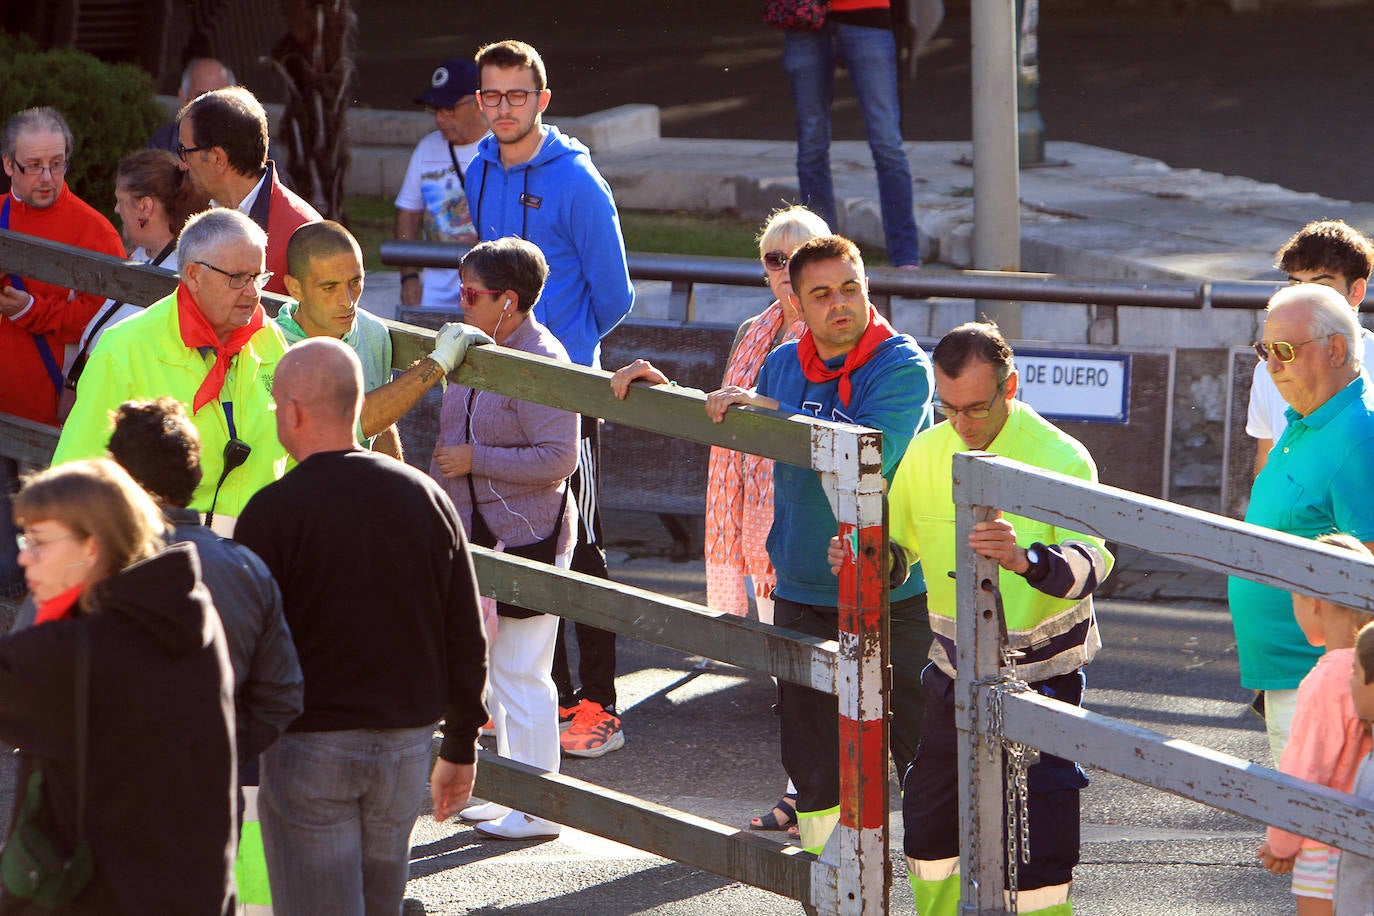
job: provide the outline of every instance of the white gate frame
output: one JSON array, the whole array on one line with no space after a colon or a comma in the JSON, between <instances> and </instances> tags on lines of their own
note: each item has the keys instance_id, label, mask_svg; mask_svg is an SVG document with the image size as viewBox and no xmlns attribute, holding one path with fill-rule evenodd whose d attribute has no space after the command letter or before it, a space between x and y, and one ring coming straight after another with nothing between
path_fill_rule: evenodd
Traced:
<instances>
[{"instance_id":1,"label":"white gate frame","mask_svg":"<svg viewBox=\"0 0 1374 916\"><path fill-rule=\"evenodd\" d=\"M1035 692L1002 693L1003 734L992 734L990 705L1000 671L998 614L984 582L996 583L998 562L976 556L966 543L973 524L999 510L1122 543L1215 572L1237 576L1279 588L1323 595L1338 603L1374 611L1374 564L1337 548L1115 488L1054 473L984 452L956 454L953 467L958 553L958 667L956 713L961 758L974 763L960 772L962 913L974 916L1004 915L1004 878L1001 739L1017 742L1361 855L1374 857L1374 805L1364 799L1284 775L1261 765L1047 698Z\"/></svg>"}]
</instances>

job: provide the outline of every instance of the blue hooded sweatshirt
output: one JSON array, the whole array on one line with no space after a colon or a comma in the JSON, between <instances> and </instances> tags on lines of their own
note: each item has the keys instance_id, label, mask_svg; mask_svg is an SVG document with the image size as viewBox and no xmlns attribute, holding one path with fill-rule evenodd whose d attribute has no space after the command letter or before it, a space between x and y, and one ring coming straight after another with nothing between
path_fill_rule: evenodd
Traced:
<instances>
[{"instance_id":1,"label":"blue hooded sweatshirt","mask_svg":"<svg viewBox=\"0 0 1374 916\"><path fill-rule=\"evenodd\" d=\"M850 374L852 393L847 409L839 402L839 378L817 384L806 379L801 367L796 340L781 345L768 356L758 378L757 393L779 400L781 410L874 428L882 433L882 473L889 485L912 437L933 422L931 361L915 340L905 334L884 340L864 364ZM774 521L767 540L767 551L777 573L776 595L795 602L838 608L838 580L825 560L830 539L839 528L816 471L776 462L774 473ZM917 563L905 583L890 593L890 601L898 601L925 592L925 580ZM825 362L832 369L843 365L844 355Z\"/></svg>"},{"instance_id":2,"label":"blue hooded sweatshirt","mask_svg":"<svg viewBox=\"0 0 1374 916\"><path fill-rule=\"evenodd\" d=\"M617 211L610 188L594 166L584 145L551 126L540 126L545 138L533 158L508 170L501 163L499 142L489 133L479 144L477 153L465 175L465 188L473 220L482 242L515 235L540 247L549 265L549 279L534 309L535 317L555 334L575 363L599 368L600 341L632 310L634 295Z\"/></svg>"}]
</instances>

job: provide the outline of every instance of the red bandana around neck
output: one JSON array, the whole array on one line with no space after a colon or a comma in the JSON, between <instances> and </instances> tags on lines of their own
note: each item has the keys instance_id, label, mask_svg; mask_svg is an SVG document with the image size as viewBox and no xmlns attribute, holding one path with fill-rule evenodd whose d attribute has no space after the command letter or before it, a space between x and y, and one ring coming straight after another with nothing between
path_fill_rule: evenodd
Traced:
<instances>
[{"instance_id":1,"label":"red bandana around neck","mask_svg":"<svg viewBox=\"0 0 1374 916\"><path fill-rule=\"evenodd\" d=\"M86 583L83 582L66 590L38 605L34 622L35 625L47 622L61 620L71 616L71 612L80 596L86 588Z\"/></svg>"},{"instance_id":2,"label":"red bandana around neck","mask_svg":"<svg viewBox=\"0 0 1374 916\"><path fill-rule=\"evenodd\" d=\"M797 351L802 371L809 382L820 383L839 377L838 393L842 405L847 408L853 393L849 374L864 365L881 343L898 334L889 323L870 303L868 307L868 326L854 347L850 350L841 366L834 369L828 368L819 354L811 330L807 330L799 340Z\"/></svg>"},{"instance_id":3,"label":"red bandana around neck","mask_svg":"<svg viewBox=\"0 0 1374 916\"><path fill-rule=\"evenodd\" d=\"M232 358L239 353L255 333L264 326L265 314L261 304L256 307L248 323L244 326L234 330L226 342L221 343L218 336L209 324L190 291L182 281L177 290L177 305L182 342L189 348L209 347L215 351L216 359L207 376L198 389L193 401L193 415L209 402L218 399Z\"/></svg>"}]
</instances>

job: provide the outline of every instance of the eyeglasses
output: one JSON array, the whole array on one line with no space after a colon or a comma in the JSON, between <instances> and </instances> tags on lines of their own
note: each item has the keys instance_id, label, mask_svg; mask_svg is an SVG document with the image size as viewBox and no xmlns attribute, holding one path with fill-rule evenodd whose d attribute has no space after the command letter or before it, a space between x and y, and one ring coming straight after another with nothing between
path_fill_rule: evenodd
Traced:
<instances>
[{"instance_id":1,"label":"eyeglasses","mask_svg":"<svg viewBox=\"0 0 1374 916\"><path fill-rule=\"evenodd\" d=\"M985 402L965 407L954 407L941 402L936 402L935 408L943 417L950 418L962 414L969 419L974 420L986 419L993 413L993 408L1004 389L1006 381L1004 380L998 384L994 397Z\"/></svg>"},{"instance_id":2,"label":"eyeglasses","mask_svg":"<svg viewBox=\"0 0 1374 916\"><path fill-rule=\"evenodd\" d=\"M43 548L52 543L63 540L74 539L82 539L80 535L74 534L58 535L43 541L21 534L15 537L19 552L28 552L34 560L41 560Z\"/></svg>"},{"instance_id":3,"label":"eyeglasses","mask_svg":"<svg viewBox=\"0 0 1374 916\"><path fill-rule=\"evenodd\" d=\"M201 151L208 151L214 147L201 147L197 146L188 148L178 142L178 144L175 151L181 161L186 163L188 154Z\"/></svg>"},{"instance_id":4,"label":"eyeglasses","mask_svg":"<svg viewBox=\"0 0 1374 916\"><path fill-rule=\"evenodd\" d=\"M477 296L482 295L498 295L502 293L502 290L486 290L463 286L461 290L461 298L465 306L470 308L475 305Z\"/></svg>"},{"instance_id":5,"label":"eyeglasses","mask_svg":"<svg viewBox=\"0 0 1374 916\"><path fill-rule=\"evenodd\" d=\"M241 289L251 283L260 291L264 288L274 274L270 270L259 273L250 272L238 273L231 273L205 261L197 260L193 262L210 269L226 277L228 286L233 289Z\"/></svg>"},{"instance_id":6,"label":"eyeglasses","mask_svg":"<svg viewBox=\"0 0 1374 916\"><path fill-rule=\"evenodd\" d=\"M1291 363L1296 357L1296 350L1305 344L1326 339L1334 335L1326 335L1319 337L1295 343L1283 341L1276 341L1271 343L1263 341L1256 341L1252 345L1260 360L1267 363L1271 350L1281 363Z\"/></svg>"},{"instance_id":7,"label":"eyeglasses","mask_svg":"<svg viewBox=\"0 0 1374 916\"><path fill-rule=\"evenodd\" d=\"M477 94L483 106L491 108L497 108L503 99L513 108L523 107L528 101L531 95L537 94L540 90L514 89L504 92L493 90L479 90Z\"/></svg>"},{"instance_id":8,"label":"eyeglasses","mask_svg":"<svg viewBox=\"0 0 1374 916\"><path fill-rule=\"evenodd\" d=\"M35 163L24 164L17 161L13 161L14 166L20 174L40 176L45 172L56 178L66 173L70 163L65 160L59 160L46 165Z\"/></svg>"},{"instance_id":9,"label":"eyeglasses","mask_svg":"<svg viewBox=\"0 0 1374 916\"><path fill-rule=\"evenodd\" d=\"M768 270L773 271L779 271L787 267L790 259L789 255L779 250L775 250L765 253L762 257L763 263Z\"/></svg>"}]
</instances>

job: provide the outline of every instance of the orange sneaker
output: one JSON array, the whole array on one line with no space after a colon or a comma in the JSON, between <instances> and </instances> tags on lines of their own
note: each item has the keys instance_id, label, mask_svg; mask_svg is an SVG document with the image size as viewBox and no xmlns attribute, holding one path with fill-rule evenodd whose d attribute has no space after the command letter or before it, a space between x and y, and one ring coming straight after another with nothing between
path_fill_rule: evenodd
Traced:
<instances>
[{"instance_id":1,"label":"orange sneaker","mask_svg":"<svg viewBox=\"0 0 1374 916\"><path fill-rule=\"evenodd\" d=\"M578 708L569 727L561 736L560 741L563 753L571 756L592 758L599 757L623 747L625 742L619 716L606 711L600 704L584 699Z\"/></svg>"},{"instance_id":2,"label":"orange sneaker","mask_svg":"<svg viewBox=\"0 0 1374 916\"><path fill-rule=\"evenodd\" d=\"M485 725L482 726L479 730L479 735L483 737L490 737L495 735L494 719L489 718Z\"/></svg>"},{"instance_id":3,"label":"orange sneaker","mask_svg":"<svg viewBox=\"0 0 1374 916\"><path fill-rule=\"evenodd\" d=\"M558 725L560 733L566 731L571 725L576 714L582 705L582 701L578 701L567 707L560 705L558 707Z\"/></svg>"}]
</instances>

